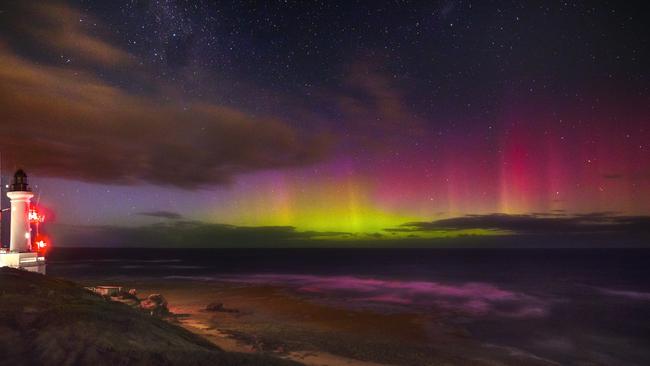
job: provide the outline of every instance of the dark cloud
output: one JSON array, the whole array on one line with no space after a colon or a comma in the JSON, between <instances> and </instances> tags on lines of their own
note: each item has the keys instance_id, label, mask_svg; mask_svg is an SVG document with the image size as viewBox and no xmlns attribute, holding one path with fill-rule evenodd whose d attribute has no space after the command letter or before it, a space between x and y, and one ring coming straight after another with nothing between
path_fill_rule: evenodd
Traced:
<instances>
[{"instance_id":1,"label":"dark cloud","mask_svg":"<svg viewBox=\"0 0 650 366\"><path fill-rule=\"evenodd\" d=\"M50 54L58 55L58 61L72 61L89 66L116 67L132 64L136 61L136 57L104 40L99 34L110 35L109 29L103 26L101 22L85 13L73 8L55 1L42 3L32 2L14 2L3 4L3 13L7 15L2 18L0 29L5 36L7 41L14 41L17 45L30 50L46 51ZM84 26L92 24L93 32L86 32Z\"/></svg>"},{"instance_id":2,"label":"dark cloud","mask_svg":"<svg viewBox=\"0 0 650 366\"><path fill-rule=\"evenodd\" d=\"M142 212L138 213L139 215L144 216L174 220L179 220L183 218L184 217L180 214L175 212L165 211L150 211L146 212Z\"/></svg>"},{"instance_id":3,"label":"dark cloud","mask_svg":"<svg viewBox=\"0 0 650 366\"><path fill-rule=\"evenodd\" d=\"M293 226L268 226L250 227L207 223L196 221L174 221L165 223L136 227L51 225L50 231L57 241L71 247L78 246L94 246L117 247L264 247L306 245L316 239L340 239L353 238L353 234L338 232L297 231Z\"/></svg>"},{"instance_id":4,"label":"dark cloud","mask_svg":"<svg viewBox=\"0 0 650 366\"><path fill-rule=\"evenodd\" d=\"M330 139L327 135L302 132L287 122L270 116L253 116L231 107L181 98L170 98L168 93L174 86L160 87L145 94L137 94L103 80L93 70L109 67L112 73L134 74L140 72L131 65L131 56L98 37L84 32L82 28L68 23L79 23L79 13L66 7L45 5L45 10L34 11L38 21L25 26L24 34L36 34L35 39L63 53L73 52L86 62L81 65L46 64L18 54L0 41L0 144L4 161L10 165L25 166L39 175L110 184L148 184L172 186L189 189L230 182L235 175L260 170L302 166L320 161L326 157Z\"/></svg>"},{"instance_id":5,"label":"dark cloud","mask_svg":"<svg viewBox=\"0 0 650 366\"><path fill-rule=\"evenodd\" d=\"M386 231L401 232L453 231L477 229L512 232L518 234L583 234L616 233L634 235L641 234L645 235L650 234L650 216L621 216L614 212L597 212L593 213L572 215L540 214L511 215L505 214L471 215L425 222L414 222L406 223L396 228L390 228Z\"/></svg>"},{"instance_id":6,"label":"dark cloud","mask_svg":"<svg viewBox=\"0 0 650 366\"><path fill-rule=\"evenodd\" d=\"M417 116L408 100L408 93L403 92L404 85L396 82L383 62L375 56L362 56L361 60L348 65L341 84L337 88L321 91L317 100L324 105L332 105L333 109L337 111L337 119L345 121L346 139L354 146L363 146L376 152L389 151L406 138L413 139L421 139L426 132L426 121Z\"/></svg>"},{"instance_id":7,"label":"dark cloud","mask_svg":"<svg viewBox=\"0 0 650 366\"><path fill-rule=\"evenodd\" d=\"M610 173L604 174L601 176L605 179L612 180L618 180L627 178L628 179L636 181L640 181L649 180L650 178L650 172L644 171L637 171L635 172L631 172L633 173L627 175L616 173Z\"/></svg>"},{"instance_id":8,"label":"dark cloud","mask_svg":"<svg viewBox=\"0 0 650 366\"><path fill-rule=\"evenodd\" d=\"M618 174L612 173L610 174L602 174L603 178L608 179L620 179L624 177L624 175L622 174Z\"/></svg>"}]
</instances>

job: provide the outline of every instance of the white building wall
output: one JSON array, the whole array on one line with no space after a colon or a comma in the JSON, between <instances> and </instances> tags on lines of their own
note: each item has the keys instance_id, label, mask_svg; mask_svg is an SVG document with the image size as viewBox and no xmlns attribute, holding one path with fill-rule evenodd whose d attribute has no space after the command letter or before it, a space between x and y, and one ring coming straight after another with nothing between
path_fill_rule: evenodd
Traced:
<instances>
[{"instance_id":1,"label":"white building wall","mask_svg":"<svg viewBox=\"0 0 650 366\"><path fill-rule=\"evenodd\" d=\"M10 252L26 252L30 250L31 236L29 218L30 201L33 196L33 192L21 191L14 191L10 192L6 192L11 201L11 221L10 244Z\"/></svg>"}]
</instances>

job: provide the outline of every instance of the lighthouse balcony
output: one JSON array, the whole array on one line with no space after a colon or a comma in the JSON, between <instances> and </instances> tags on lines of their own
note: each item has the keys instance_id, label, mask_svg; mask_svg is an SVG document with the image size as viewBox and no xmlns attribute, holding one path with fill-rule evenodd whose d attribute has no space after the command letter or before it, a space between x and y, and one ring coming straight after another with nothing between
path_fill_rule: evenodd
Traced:
<instances>
[{"instance_id":1,"label":"lighthouse balcony","mask_svg":"<svg viewBox=\"0 0 650 366\"><path fill-rule=\"evenodd\" d=\"M41 256L34 252L17 253L13 252L6 252L4 253L0 253L0 267L11 267L39 273L45 274L45 258Z\"/></svg>"}]
</instances>

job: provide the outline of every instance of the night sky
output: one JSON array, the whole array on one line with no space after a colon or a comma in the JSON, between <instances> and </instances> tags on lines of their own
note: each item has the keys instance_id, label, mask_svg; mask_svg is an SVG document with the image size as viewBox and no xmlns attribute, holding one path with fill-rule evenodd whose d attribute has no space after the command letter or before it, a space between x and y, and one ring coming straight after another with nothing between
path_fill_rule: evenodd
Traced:
<instances>
[{"instance_id":1,"label":"night sky","mask_svg":"<svg viewBox=\"0 0 650 366\"><path fill-rule=\"evenodd\" d=\"M488 1L342 1L268 1L138 1L12 2L0 2L0 144L4 180L17 166L27 170L42 205L52 210L62 246L81 241L72 236L115 233L107 245L119 244L121 235L169 235L206 230L212 232L199 240L244 245L250 232L287 239L373 239L526 233L648 233L650 208L650 33L647 6L629 1L527 1L522 4Z\"/></svg>"}]
</instances>

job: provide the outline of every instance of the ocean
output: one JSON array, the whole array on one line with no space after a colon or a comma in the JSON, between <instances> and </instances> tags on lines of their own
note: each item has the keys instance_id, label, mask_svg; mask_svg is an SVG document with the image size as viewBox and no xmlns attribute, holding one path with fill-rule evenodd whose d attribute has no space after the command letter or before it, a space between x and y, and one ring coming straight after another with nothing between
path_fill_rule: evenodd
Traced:
<instances>
[{"instance_id":1,"label":"ocean","mask_svg":"<svg viewBox=\"0 0 650 366\"><path fill-rule=\"evenodd\" d=\"M49 255L48 274L80 281L119 282L129 280L158 280L200 283L215 281L281 286L319 301L337 302L349 306L395 312L444 313L446 321L461 324L481 343L502 348L507 352L522 352L550 363L573 365L650 365L650 250L646 249L251 249L111 249L57 248Z\"/></svg>"}]
</instances>

